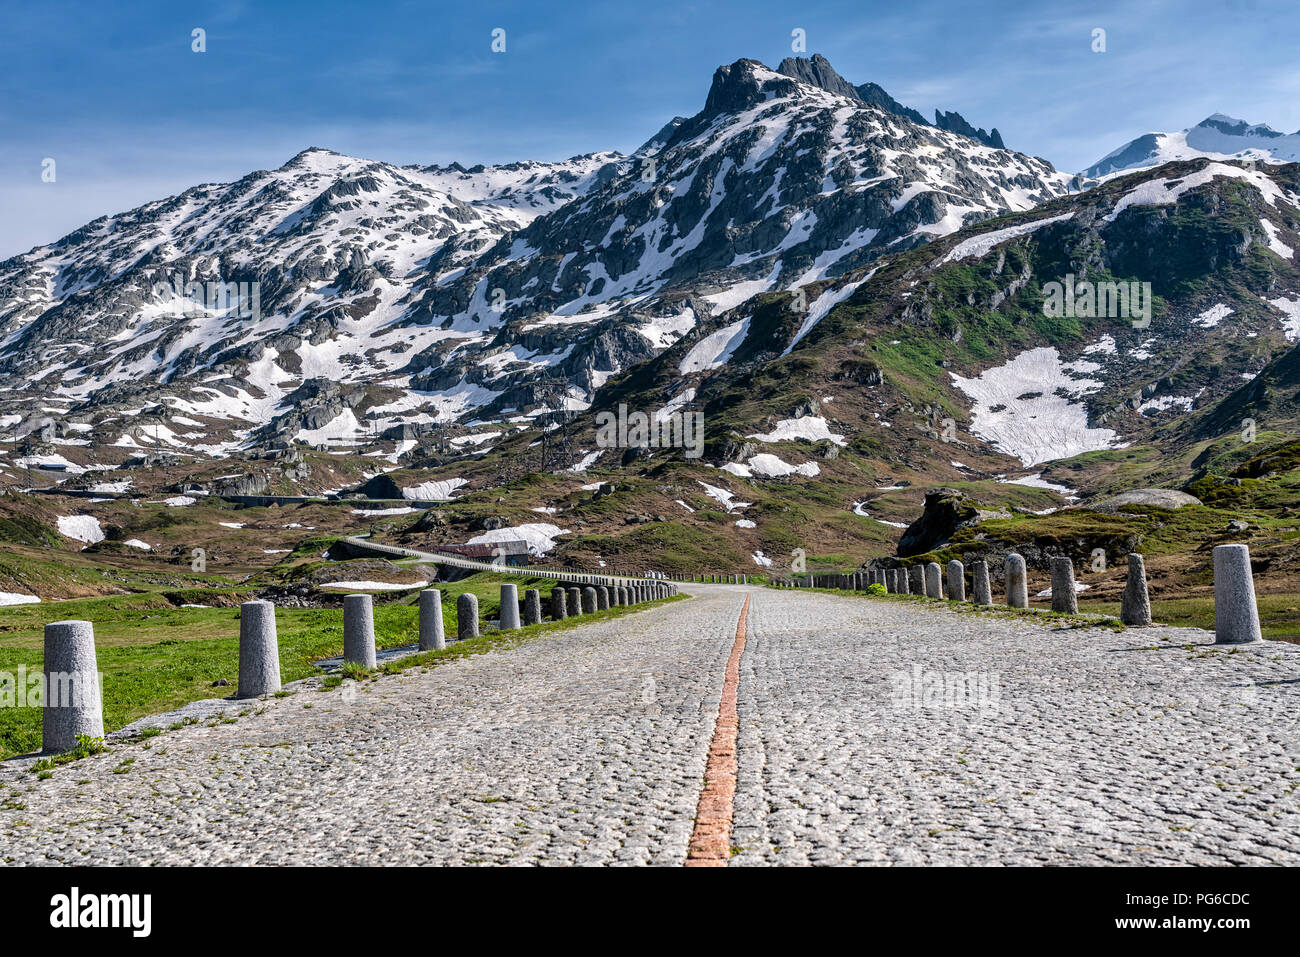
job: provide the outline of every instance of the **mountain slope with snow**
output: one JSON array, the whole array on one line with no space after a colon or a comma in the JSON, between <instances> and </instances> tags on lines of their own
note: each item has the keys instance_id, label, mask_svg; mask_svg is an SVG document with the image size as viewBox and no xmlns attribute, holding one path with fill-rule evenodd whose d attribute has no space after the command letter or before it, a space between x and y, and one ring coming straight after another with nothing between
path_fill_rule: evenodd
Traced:
<instances>
[{"instance_id":1,"label":"mountain slope with snow","mask_svg":"<svg viewBox=\"0 0 1300 957\"><path fill-rule=\"evenodd\" d=\"M1300 131L1290 134L1280 133L1263 124L1253 125L1223 114L1213 114L1195 126L1181 131L1147 133L1118 148L1085 170L1082 175L1103 180L1129 172L1156 167L1171 162L1201 158L1281 163L1300 161Z\"/></svg>"},{"instance_id":2,"label":"mountain slope with snow","mask_svg":"<svg viewBox=\"0 0 1300 957\"><path fill-rule=\"evenodd\" d=\"M201 456L293 443L364 449L385 435L407 442L448 425L515 420L514 427L588 405L609 379L651 358L709 319L767 291L823 281L992 216L1030 207L1064 194L1067 178L1046 163L881 109L857 93L824 62L796 61L786 76L749 59L718 69L702 111L664 126L632 157L599 152L556 163L523 162L494 167L399 167L310 148L275 171L257 171L232 184L211 184L89 224L58 242L0 263L0 412L18 416L15 432L30 435L49 418L63 440L121 457L149 451Z\"/></svg>"}]
</instances>

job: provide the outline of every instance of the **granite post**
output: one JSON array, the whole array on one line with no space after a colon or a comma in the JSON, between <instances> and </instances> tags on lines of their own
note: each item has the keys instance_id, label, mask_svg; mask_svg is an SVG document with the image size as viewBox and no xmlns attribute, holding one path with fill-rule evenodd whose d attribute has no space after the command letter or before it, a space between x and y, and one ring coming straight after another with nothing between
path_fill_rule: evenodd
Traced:
<instances>
[{"instance_id":1,"label":"granite post","mask_svg":"<svg viewBox=\"0 0 1300 957\"><path fill-rule=\"evenodd\" d=\"M344 596L344 662L357 664L367 669L374 669L377 663L375 645L372 598L369 594L353 594Z\"/></svg>"},{"instance_id":2,"label":"granite post","mask_svg":"<svg viewBox=\"0 0 1300 957\"><path fill-rule=\"evenodd\" d=\"M241 604L240 614L239 674L236 698L248 698L271 694L282 690L274 604L268 601L251 601Z\"/></svg>"}]
</instances>

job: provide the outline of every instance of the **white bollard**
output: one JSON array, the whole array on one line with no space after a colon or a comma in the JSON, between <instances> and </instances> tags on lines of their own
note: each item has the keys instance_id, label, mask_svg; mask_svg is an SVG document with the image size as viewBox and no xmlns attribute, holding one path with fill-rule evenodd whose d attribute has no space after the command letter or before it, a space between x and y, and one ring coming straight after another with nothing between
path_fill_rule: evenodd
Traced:
<instances>
[{"instance_id":1,"label":"white bollard","mask_svg":"<svg viewBox=\"0 0 1300 957\"><path fill-rule=\"evenodd\" d=\"M1217 545L1213 550L1215 598L1215 626L1216 644L1244 644L1262 640L1248 547L1243 544Z\"/></svg>"},{"instance_id":2,"label":"white bollard","mask_svg":"<svg viewBox=\"0 0 1300 957\"><path fill-rule=\"evenodd\" d=\"M1024 558L1016 553L1011 553L1006 556L1004 567L1004 571L1006 591L1006 602L1009 607L1022 608L1028 608L1027 571Z\"/></svg>"},{"instance_id":3,"label":"white bollard","mask_svg":"<svg viewBox=\"0 0 1300 957\"><path fill-rule=\"evenodd\" d=\"M1144 557L1137 553L1129 553L1128 558L1128 570L1125 589L1123 595L1121 613L1121 620L1126 626L1149 626L1152 622L1149 597L1144 566Z\"/></svg>"},{"instance_id":4,"label":"white bollard","mask_svg":"<svg viewBox=\"0 0 1300 957\"><path fill-rule=\"evenodd\" d=\"M924 568L925 580L925 594L927 598L938 599L943 598L941 584L942 568L937 562L928 562Z\"/></svg>"},{"instance_id":5,"label":"white bollard","mask_svg":"<svg viewBox=\"0 0 1300 957\"><path fill-rule=\"evenodd\" d=\"M437 589L427 589L420 592L418 613L419 619L419 649L424 651L445 649L445 633L441 591Z\"/></svg>"},{"instance_id":6,"label":"white bollard","mask_svg":"<svg viewBox=\"0 0 1300 957\"><path fill-rule=\"evenodd\" d=\"M1066 557L1053 557L1050 561L1052 585L1052 610L1059 613L1076 614L1078 610L1072 559Z\"/></svg>"},{"instance_id":7,"label":"white bollard","mask_svg":"<svg viewBox=\"0 0 1300 957\"><path fill-rule=\"evenodd\" d=\"M946 567L947 577L947 596L951 601L965 602L965 588L964 567L962 562L954 559L948 562Z\"/></svg>"},{"instance_id":8,"label":"white bollard","mask_svg":"<svg viewBox=\"0 0 1300 957\"><path fill-rule=\"evenodd\" d=\"M521 627L518 598L517 585L508 583L500 585L499 610L499 630L513 630Z\"/></svg>"},{"instance_id":9,"label":"white bollard","mask_svg":"<svg viewBox=\"0 0 1300 957\"><path fill-rule=\"evenodd\" d=\"M282 690L274 604L268 601L250 601L241 604L240 617L239 671L236 698L248 698L271 694Z\"/></svg>"},{"instance_id":10,"label":"white bollard","mask_svg":"<svg viewBox=\"0 0 1300 957\"><path fill-rule=\"evenodd\" d=\"M344 662L358 664L368 669L374 669L377 664L371 595L366 594L353 594L344 597Z\"/></svg>"},{"instance_id":11,"label":"white bollard","mask_svg":"<svg viewBox=\"0 0 1300 957\"><path fill-rule=\"evenodd\" d=\"M78 745L77 737L102 738L104 734L101 695L92 622L69 620L47 624L44 628L44 675L42 747L45 752L62 752L75 749Z\"/></svg>"},{"instance_id":12,"label":"white bollard","mask_svg":"<svg viewBox=\"0 0 1300 957\"><path fill-rule=\"evenodd\" d=\"M457 600L457 634L458 640L465 640L479 637L479 615L478 600L475 594L467 592L461 594Z\"/></svg>"}]
</instances>

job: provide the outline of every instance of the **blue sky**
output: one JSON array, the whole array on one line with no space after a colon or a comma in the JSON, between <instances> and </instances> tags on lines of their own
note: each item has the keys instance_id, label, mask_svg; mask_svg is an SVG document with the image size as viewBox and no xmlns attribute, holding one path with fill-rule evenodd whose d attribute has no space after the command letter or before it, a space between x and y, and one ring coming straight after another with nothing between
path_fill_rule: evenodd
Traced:
<instances>
[{"instance_id":1,"label":"blue sky","mask_svg":"<svg viewBox=\"0 0 1300 957\"><path fill-rule=\"evenodd\" d=\"M929 117L936 107L959 111L976 126L998 126L1008 145L1077 171L1143 131L1185 128L1217 111L1293 133L1300 125L1300 12L1294 0L1129 0L1119 3L991 2L675 2L405 2L106 0L83 2L0 3L0 259L55 239L90 220L205 182L233 180L254 169L276 167L310 144L396 163L499 162L528 158L551 159L602 149L632 150L675 114L690 115L701 109L714 68L746 56L774 65L791 52L791 30L805 30L808 55L819 51L852 83L872 80ZM41 163L48 156L58 163L55 183L41 182ZM206 29L207 53L191 52L191 30ZM506 53L491 52L491 30L506 29ZM1094 28L1106 29L1107 52L1090 50Z\"/></svg>"}]
</instances>

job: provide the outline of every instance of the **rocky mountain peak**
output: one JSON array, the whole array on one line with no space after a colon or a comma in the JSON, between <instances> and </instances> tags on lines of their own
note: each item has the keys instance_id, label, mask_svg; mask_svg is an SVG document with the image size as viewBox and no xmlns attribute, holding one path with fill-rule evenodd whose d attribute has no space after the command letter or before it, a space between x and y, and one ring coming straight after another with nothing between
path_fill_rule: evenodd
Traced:
<instances>
[{"instance_id":1,"label":"rocky mountain peak","mask_svg":"<svg viewBox=\"0 0 1300 957\"><path fill-rule=\"evenodd\" d=\"M799 57L789 57L781 61L776 72L851 100L862 102L862 98L855 87L841 76L821 54L814 54L811 58Z\"/></svg>"},{"instance_id":2,"label":"rocky mountain peak","mask_svg":"<svg viewBox=\"0 0 1300 957\"><path fill-rule=\"evenodd\" d=\"M999 149L1005 148L1003 141L997 129L993 128L990 132L986 133L984 129L974 127L957 112L946 112L936 109L934 125L939 128L964 135L983 143L988 146Z\"/></svg>"},{"instance_id":3,"label":"rocky mountain peak","mask_svg":"<svg viewBox=\"0 0 1300 957\"><path fill-rule=\"evenodd\" d=\"M869 82L855 87L860 99L867 104L894 114L905 117L920 125L928 125L928 121L918 111L904 106L896 100L886 91L877 84Z\"/></svg>"},{"instance_id":4,"label":"rocky mountain peak","mask_svg":"<svg viewBox=\"0 0 1300 957\"><path fill-rule=\"evenodd\" d=\"M795 84L793 80L773 72L759 61L743 58L731 64L718 67L714 74L703 112L698 118L712 118L725 113L737 113L750 108L772 97L789 95L795 91Z\"/></svg>"}]
</instances>

